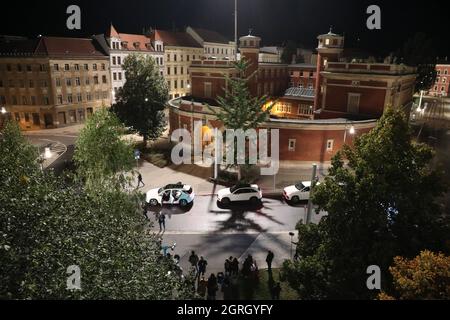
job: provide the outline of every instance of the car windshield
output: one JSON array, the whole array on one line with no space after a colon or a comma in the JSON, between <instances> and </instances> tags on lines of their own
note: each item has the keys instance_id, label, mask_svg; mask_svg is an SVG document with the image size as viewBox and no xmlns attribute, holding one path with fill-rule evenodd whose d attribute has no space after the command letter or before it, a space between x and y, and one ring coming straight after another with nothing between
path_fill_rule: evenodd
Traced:
<instances>
[{"instance_id":1,"label":"car windshield","mask_svg":"<svg viewBox=\"0 0 450 320\"><path fill-rule=\"evenodd\" d=\"M302 190L306 187L301 183L299 183L294 186L299 190Z\"/></svg>"},{"instance_id":2,"label":"car windshield","mask_svg":"<svg viewBox=\"0 0 450 320\"><path fill-rule=\"evenodd\" d=\"M158 191L158 194L161 194L165 189L164 188L160 188Z\"/></svg>"}]
</instances>

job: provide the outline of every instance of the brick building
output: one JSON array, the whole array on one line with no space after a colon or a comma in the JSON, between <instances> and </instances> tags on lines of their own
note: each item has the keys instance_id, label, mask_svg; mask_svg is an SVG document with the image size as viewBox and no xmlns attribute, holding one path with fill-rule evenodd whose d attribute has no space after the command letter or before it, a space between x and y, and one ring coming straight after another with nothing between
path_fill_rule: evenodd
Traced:
<instances>
[{"instance_id":1,"label":"brick building","mask_svg":"<svg viewBox=\"0 0 450 320\"><path fill-rule=\"evenodd\" d=\"M18 37L5 37L0 40L0 105L5 107L9 117L15 119L20 125L22 129L27 130L59 127L82 122L98 108L110 106L110 72L108 55L94 39L48 37L41 37L37 39L30 40Z\"/></svg>"},{"instance_id":2,"label":"brick building","mask_svg":"<svg viewBox=\"0 0 450 320\"><path fill-rule=\"evenodd\" d=\"M370 63L350 63L343 61L344 38L331 32L318 36L317 65L299 64L287 65L279 63L260 63L258 58L261 39L251 35L240 37L240 55L251 63L247 76L253 74L248 83L251 94L255 96L267 95L270 103L274 103L271 116L259 128L279 129L280 137L279 144L281 161L305 161L328 162L344 144L353 144L354 137L369 132L376 124L377 120L388 106L404 109L408 112L412 104L415 78L415 69L402 65ZM217 96L222 96L227 85L224 76L232 76L234 71L231 64L225 61L194 61L191 68L192 88L192 96L170 101L170 132L178 128L193 130L194 121L201 121L205 127L224 129L222 124L217 121L206 105L214 106Z\"/></svg>"},{"instance_id":3,"label":"brick building","mask_svg":"<svg viewBox=\"0 0 450 320\"><path fill-rule=\"evenodd\" d=\"M437 64L436 67L437 74L435 82L435 84L430 88L429 93L432 96L436 96L449 97L450 95L450 63L443 63L441 64Z\"/></svg>"}]
</instances>

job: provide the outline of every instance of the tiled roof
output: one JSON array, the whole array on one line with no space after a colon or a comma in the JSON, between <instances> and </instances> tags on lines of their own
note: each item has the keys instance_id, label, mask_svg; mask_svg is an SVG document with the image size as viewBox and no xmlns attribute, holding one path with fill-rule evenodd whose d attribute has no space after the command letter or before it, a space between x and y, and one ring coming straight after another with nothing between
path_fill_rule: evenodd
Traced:
<instances>
[{"instance_id":1,"label":"tiled roof","mask_svg":"<svg viewBox=\"0 0 450 320\"><path fill-rule=\"evenodd\" d=\"M154 51L151 45L151 39L143 35L142 35L119 33L118 37L122 42L127 42L127 47L122 46L122 50L139 51Z\"/></svg>"},{"instance_id":2,"label":"tiled roof","mask_svg":"<svg viewBox=\"0 0 450 320\"><path fill-rule=\"evenodd\" d=\"M288 88L285 93L285 96L299 97L314 98L315 96L315 91L314 89L306 88L294 87L290 87L292 88Z\"/></svg>"},{"instance_id":3,"label":"tiled roof","mask_svg":"<svg viewBox=\"0 0 450 320\"><path fill-rule=\"evenodd\" d=\"M37 44L39 40L35 39L31 40L26 38L18 37L14 37L2 36L0 39L0 56L29 56L33 55Z\"/></svg>"},{"instance_id":4,"label":"tiled roof","mask_svg":"<svg viewBox=\"0 0 450 320\"><path fill-rule=\"evenodd\" d=\"M163 41L165 46L173 46L188 47L201 48L201 45L196 41L188 34L184 32L176 32L160 30L155 30L155 35L154 33L155 40L159 40Z\"/></svg>"},{"instance_id":5,"label":"tiled roof","mask_svg":"<svg viewBox=\"0 0 450 320\"><path fill-rule=\"evenodd\" d=\"M69 57L99 57L106 56L106 54L97 43L93 39L73 38L51 37L41 37L37 47L34 54L42 55L60 57L68 56Z\"/></svg>"},{"instance_id":6,"label":"tiled roof","mask_svg":"<svg viewBox=\"0 0 450 320\"><path fill-rule=\"evenodd\" d=\"M216 43L228 44L229 40L225 37L218 33L218 32L205 29L197 28L191 28L204 40L202 41Z\"/></svg>"}]
</instances>

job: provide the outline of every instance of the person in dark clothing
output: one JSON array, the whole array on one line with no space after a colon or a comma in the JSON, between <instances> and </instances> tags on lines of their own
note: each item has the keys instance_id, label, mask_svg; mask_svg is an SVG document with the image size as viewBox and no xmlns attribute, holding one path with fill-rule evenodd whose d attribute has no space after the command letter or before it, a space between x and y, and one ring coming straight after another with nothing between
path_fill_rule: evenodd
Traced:
<instances>
[{"instance_id":1,"label":"person in dark clothing","mask_svg":"<svg viewBox=\"0 0 450 320\"><path fill-rule=\"evenodd\" d=\"M275 300L280 300L281 286L279 282L276 283L276 284L271 290L272 299Z\"/></svg>"},{"instance_id":2,"label":"person in dark clothing","mask_svg":"<svg viewBox=\"0 0 450 320\"><path fill-rule=\"evenodd\" d=\"M197 274L198 272L198 265L199 259L198 255L196 255L195 251L192 251L190 256L189 259L190 264L191 262L192 267L194 267L196 271Z\"/></svg>"},{"instance_id":3,"label":"person in dark clothing","mask_svg":"<svg viewBox=\"0 0 450 320\"><path fill-rule=\"evenodd\" d=\"M221 291L223 292L223 296L224 300L231 300L233 299L231 282L229 278L230 277L225 277L224 281L223 282Z\"/></svg>"},{"instance_id":4,"label":"person in dark clothing","mask_svg":"<svg viewBox=\"0 0 450 320\"><path fill-rule=\"evenodd\" d=\"M208 280L207 291L207 296L208 294L207 300L216 300L216 295L218 288L217 279L214 274L211 274L211 275Z\"/></svg>"},{"instance_id":5,"label":"person in dark clothing","mask_svg":"<svg viewBox=\"0 0 450 320\"><path fill-rule=\"evenodd\" d=\"M145 185L143 181L143 178L140 172L138 175L138 183L137 188L139 188L142 183L142 186L145 187Z\"/></svg>"},{"instance_id":6,"label":"person in dark clothing","mask_svg":"<svg viewBox=\"0 0 450 320\"><path fill-rule=\"evenodd\" d=\"M160 229L160 232L162 232L163 228L165 232L165 221L166 217L165 217L164 213L160 213L158 217L158 221Z\"/></svg>"},{"instance_id":7,"label":"person in dark clothing","mask_svg":"<svg viewBox=\"0 0 450 320\"><path fill-rule=\"evenodd\" d=\"M271 273L272 271L272 262L274 258L274 254L269 249L266 259L267 264L268 268L268 272Z\"/></svg>"},{"instance_id":8,"label":"person in dark clothing","mask_svg":"<svg viewBox=\"0 0 450 320\"><path fill-rule=\"evenodd\" d=\"M231 261L228 259L226 259L224 265L225 275L230 275L231 273Z\"/></svg>"},{"instance_id":9,"label":"person in dark clothing","mask_svg":"<svg viewBox=\"0 0 450 320\"><path fill-rule=\"evenodd\" d=\"M238 258L234 258L232 261L231 265L232 273L232 274L237 276L239 272L239 263L237 259Z\"/></svg>"},{"instance_id":10,"label":"person in dark clothing","mask_svg":"<svg viewBox=\"0 0 450 320\"><path fill-rule=\"evenodd\" d=\"M204 276L206 272L206 267L208 263L207 262L203 257L202 255L198 263L198 273L199 277L200 275Z\"/></svg>"}]
</instances>

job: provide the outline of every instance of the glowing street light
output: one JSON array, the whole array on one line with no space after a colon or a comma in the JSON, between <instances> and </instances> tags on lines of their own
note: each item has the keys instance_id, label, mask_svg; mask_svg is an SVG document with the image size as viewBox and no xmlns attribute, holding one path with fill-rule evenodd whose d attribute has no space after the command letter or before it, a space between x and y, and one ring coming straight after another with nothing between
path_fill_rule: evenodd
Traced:
<instances>
[{"instance_id":1,"label":"glowing street light","mask_svg":"<svg viewBox=\"0 0 450 320\"><path fill-rule=\"evenodd\" d=\"M0 111L2 114L6 114L7 112L6 108L5 107L1 107L1 111Z\"/></svg>"},{"instance_id":2,"label":"glowing street light","mask_svg":"<svg viewBox=\"0 0 450 320\"><path fill-rule=\"evenodd\" d=\"M49 147L46 147L44 153L44 158L46 159L50 159L52 157L52 153Z\"/></svg>"},{"instance_id":3,"label":"glowing street light","mask_svg":"<svg viewBox=\"0 0 450 320\"><path fill-rule=\"evenodd\" d=\"M352 125L350 128L349 133L352 135L356 134L355 133L355 127Z\"/></svg>"}]
</instances>

